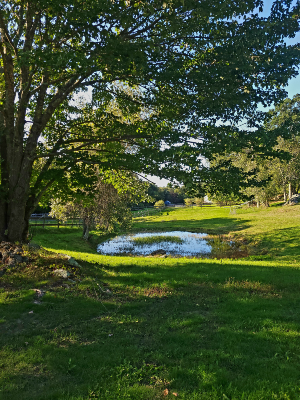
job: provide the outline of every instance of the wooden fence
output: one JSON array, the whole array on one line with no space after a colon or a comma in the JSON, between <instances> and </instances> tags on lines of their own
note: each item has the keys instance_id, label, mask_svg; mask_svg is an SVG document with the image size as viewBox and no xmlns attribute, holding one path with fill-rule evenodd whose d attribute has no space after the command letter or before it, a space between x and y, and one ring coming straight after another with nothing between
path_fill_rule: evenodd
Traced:
<instances>
[{"instance_id":1,"label":"wooden fence","mask_svg":"<svg viewBox=\"0 0 300 400\"><path fill-rule=\"evenodd\" d=\"M36 227L42 227L44 228L48 226L55 226L59 228L62 227L69 226L73 227L74 226L82 226L82 219L80 218L74 218L70 219L65 222L62 222L54 218L52 218L47 215L32 215L29 222L29 226L31 227L35 226Z\"/></svg>"},{"instance_id":2,"label":"wooden fence","mask_svg":"<svg viewBox=\"0 0 300 400\"><path fill-rule=\"evenodd\" d=\"M131 208L131 211L137 211L151 209L158 209L173 208L179 208L186 207L186 205L184 204L171 204L169 205L164 205L163 207L147 206L144 207L140 206L135 206Z\"/></svg>"},{"instance_id":3,"label":"wooden fence","mask_svg":"<svg viewBox=\"0 0 300 400\"><path fill-rule=\"evenodd\" d=\"M74 226L82 226L82 218L69 218L66 222L62 222L56 219L51 217L46 213L44 214L33 214L30 218L29 223L30 227L42 227L44 228L48 226L55 226L59 228L62 227L69 226L73 227ZM132 207L131 211L136 211L138 216L144 216L148 215L153 211L161 211L167 208L182 208L189 207L184 204L169 204L171 205L166 205L162 207L149 206L145 207L140 206Z\"/></svg>"}]
</instances>

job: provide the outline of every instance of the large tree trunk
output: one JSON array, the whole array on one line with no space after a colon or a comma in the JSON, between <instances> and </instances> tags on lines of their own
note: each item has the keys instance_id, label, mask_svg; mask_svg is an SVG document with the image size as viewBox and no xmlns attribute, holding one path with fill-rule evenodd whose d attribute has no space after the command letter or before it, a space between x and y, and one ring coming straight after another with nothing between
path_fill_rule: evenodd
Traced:
<instances>
[{"instance_id":1,"label":"large tree trunk","mask_svg":"<svg viewBox=\"0 0 300 400\"><path fill-rule=\"evenodd\" d=\"M7 154L7 161L9 177L8 184L8 199L7 216L8 240L13 242L17 241L21 242L27 240L28 226L28 214L26 214L27 204L29 200L30 188L30 181L33 161L31 161L33 157L24 157L23 146L18 144L14 146L12 155L11 149L8 149ZM22 159L21 163L16 161L16 160Z\"/></svg>"},{"instance_id":2,"label":"large tree trunk","mask_svg":"<svg viewBox=\"0 0 300 400\"><path fill-rule=\"evenodd\" d=\"M28 205L30 185L30 179L32 167L32 163L29 163L26 169L26 163L22 163L22 167L16 165L16 157L23 158L23 148L16 146L13 156L6 145L6 136L3 131L0 131L0 147L1 169L0 198L0 240L8 240L14 242L18 241L22 242L27 240L28 227L30 214L26 210L28 209Z\"/></svg>"},{"instance_id":3,"label":"large tree trunk","mask_svg":"<svg viewBox=\"0 0 300 400\"><path fill-rule=\"evenodd\" d=\"M28 189L26 192L26 188L18 188L18 191L14 191L15 195L10 201L9 210L8 233L8 241L26 241L27 237L28 229L28 222L26 219L26 204L28 197Z\"/></svg>"},{"instance_id":4,"label":"large tree trunk","mask_svg":"<svg viewBox=\"0 0 300 400\"><path fill-rule=\"evenodd\" d=\"M3 241L7 239L7 231L8 227L7 220L7 204L6 197L4 192L4 188L0 187L0 241Z\"/></svg>"},{"instance_id":5,"label":"large tree trunk","mask_svg":"<svg viewBox=\"0 0 300 400\"><path fill-rule=\"evenodd\" d=\"M8 174L6 158L6 138L4 133L3 116L3 111L1 108L0 113L0 241L7 240L8 219L7 221L8 206L8 202L7 198L8 194Z\"/></svg>"}]
</instances>

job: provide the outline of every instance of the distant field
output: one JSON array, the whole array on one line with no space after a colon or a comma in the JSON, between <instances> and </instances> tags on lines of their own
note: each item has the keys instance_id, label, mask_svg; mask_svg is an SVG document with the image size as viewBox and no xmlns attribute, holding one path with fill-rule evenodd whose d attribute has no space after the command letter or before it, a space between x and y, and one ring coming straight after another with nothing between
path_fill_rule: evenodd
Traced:
<instances>
[{"instance_id":1,"label":"distant field","mask_svg":"<svg viewBox=\"0 0 300 400\"><path fill-rule=\"evenodd\" d=\"M52 271L60 265L61 259L53 253L27 253L32 260L29 265L4 275L0 283L0 366L0 400L59 399L65 400L116 399L150 400L154 399L219 400L295 400L300 398L299 373L300 351L300 269L299 226L300 206L284 207L275 204L267 209L246 208L237 210L237 214L229 214L229 209L212 206L165 210L155 215L135 218L132 231L150 231L187 230L235 240L245 247L246 256L239 259L222 258L218 259L121 257L101 256L95 252L96 244L110 236L95 232L91 243L81 240L81 228L63 227L58 229L54 227L36 228L33 240L52 252L68 254L76 258L82 266L68 282L54 277ZM34 303L36 288L46 291L40 305Z\"/></svg>"}]
</instances>

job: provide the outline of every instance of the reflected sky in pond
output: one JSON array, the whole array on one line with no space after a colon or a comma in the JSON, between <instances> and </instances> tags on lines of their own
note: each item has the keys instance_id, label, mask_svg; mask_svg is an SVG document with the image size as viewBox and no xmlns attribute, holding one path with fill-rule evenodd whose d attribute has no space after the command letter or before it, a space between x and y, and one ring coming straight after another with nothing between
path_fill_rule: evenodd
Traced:
<instances>
[{"instance_id":1,"label":"reflected sky in pond","mask_svg":"<svg viewBox=\"0 0 300 400\"><path fill-rule=\"evenodd\" d=\"M122 255L126 254L137 255L149 255L153 252L159 250L164 250L167 255L196 256L207 255L211 253L212 248L205 239L206 233L196 233L181 231L172 231L170 232L140 233L119 236L98 245L97 251L101 254L108 255ZM163 242L148 244L138 244L134 242L134 238L151 237L154 236L178 236L182 241L182 243L177 243L165 241Z\"/></svg>"}]
</instances>

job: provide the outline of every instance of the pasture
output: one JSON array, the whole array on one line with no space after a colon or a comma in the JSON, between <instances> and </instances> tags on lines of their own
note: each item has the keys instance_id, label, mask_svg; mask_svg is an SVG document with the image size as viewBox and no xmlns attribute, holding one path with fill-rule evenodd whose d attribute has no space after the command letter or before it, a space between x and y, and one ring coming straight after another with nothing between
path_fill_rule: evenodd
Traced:
<instances>
[{"instance_id":1,"label":"pasture","mask_svg":"<svg viewBox=\"0 0 300 400\"><path fill-rule=\"evenodd\" d=\"M167 399L206 400L261 400L277 399L292 400L300 398L300 269L299 224L300 206L288 207L275 204L265 209L247 208L238 210L234 215L229 215L229 209L211 206L177 209L166 209L159 213L134 219L132 232L184 230L204 233L238 242L241 258L221 258L123 257L98 255L95 250L96 244L111 236L95 231L90 243L81 240L81 229L74 227L36 227L34 241L47 250L26 249L30 262L3 275L0 284L0 399L7 400L58 400L123 399L142 400ZM67 267L58 253L64 253L74 257L83 268ZM60 267L70 269L72 277L66 280L53 275L53 270ZM35 289L42 291L45 295L39 300Z\"/></svg>"}]
</instances>

